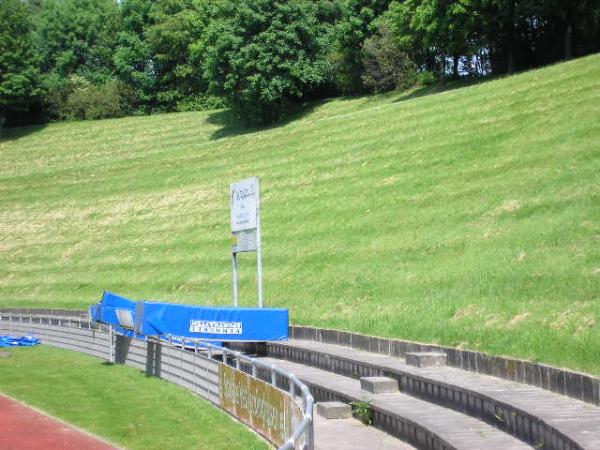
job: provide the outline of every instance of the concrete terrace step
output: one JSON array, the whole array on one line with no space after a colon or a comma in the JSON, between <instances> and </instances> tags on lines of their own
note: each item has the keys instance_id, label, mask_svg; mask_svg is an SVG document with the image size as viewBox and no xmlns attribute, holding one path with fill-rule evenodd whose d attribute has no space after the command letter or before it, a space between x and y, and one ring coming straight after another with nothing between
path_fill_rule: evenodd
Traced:
<instances>
[{"instance_id":1,"label":"concrete terrace step","mask_svg":"<svg viewBox=\"0 0 600 450\"><path fill-rule=\"evenodd\" d=\"M413 446L401 441L386 433L374 427L363 425L360 421L353 419L327 419L315 414L314 419L315 443L315 450L416 450Z\"/></svg>"},{"instance_id":2,"label":"concrete terrace step","mask_svg":"<svg viewBox=\"0 0 600 450\"><path fill-rule=\"evenodd\" d=\"M373 409L373 425L421 449L435 450L531 450L531 447L517 439L485 423L469 416L398 392L390 393L374 394L361 389L360 381L324 370L280 359L265 357L263 361L291 372L307 384L317 401L341 401L345 402L360 401L370 402ZM369 450L373 446L361 447ZM318 443L319 437L317 433L316 438Z\"/></svg>"},{"instance_id":3,"label":"concrete terrace step","mask_svg":"<svg viewBox=\"0 0 600 450\"><path fill-rule=\"evenodd\" d=\"M368 352L338 345L304 340L292 340L285 342L267 344L267 355L316 367L332 372L354 378L365 376L383 376L398 379L401 392L462 412L482 420L530 444L545 450L600 449L600 408L596 406L532 386L450 367L437 367L421 368L409 365L403 360L392 356Z\"/></svg>"}]
</instances>

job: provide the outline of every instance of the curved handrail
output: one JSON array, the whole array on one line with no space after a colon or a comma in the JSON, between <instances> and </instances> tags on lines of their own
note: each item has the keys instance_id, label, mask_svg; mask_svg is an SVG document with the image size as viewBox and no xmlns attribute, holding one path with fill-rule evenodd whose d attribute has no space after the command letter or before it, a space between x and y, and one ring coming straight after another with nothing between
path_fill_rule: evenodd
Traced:
<instances>
[{"instance_id":1,"label":"curved handrail","mask_svg":"<svg viewBox=\"0 0 600 450\"><path fill-rule=\"evenodd\" d=\"M203 340L170 335L166 335L167 339L162 338L160 342L165 342L172 346L177 347L181 346L186 348L186 343L192 343L194 351L198 353L198 345L208 348L208 358L214 359L212 350L217 350L222 353L223 363L226 364L230 355L234 358L236 369L240 371L242 362L248 363L251 367L253 377L257 378L258 368L270 371L271 375L270 380L270 384L277 387L276 376L277 374L288 380L290 389L289 394L294 401L297 388L300 392L302 397L302 407L304 414L303 420L299 424L290 438L277 450L294 450L297 442L301 440L302 436L305 436L305 444L302 450L314 450L314 398L307 386L303 383L293 374L270 364L265 363L256 358L251 357L240 352L229 349L225 347L219 346ZM181 344L174 343L174 339Z\"/></svg>"}]
</instances>

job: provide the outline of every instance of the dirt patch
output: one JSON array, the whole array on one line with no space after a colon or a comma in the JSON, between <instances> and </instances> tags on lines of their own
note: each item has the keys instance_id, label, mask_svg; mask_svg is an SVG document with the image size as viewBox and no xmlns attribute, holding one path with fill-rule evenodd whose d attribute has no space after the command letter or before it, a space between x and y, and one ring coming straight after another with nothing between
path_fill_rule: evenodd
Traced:
<instances>
[{"instance_id":1,"label":"dirt patch","mask_svg":"<svg viewBox=\"0 0 600 450\"><path fill-rule=\"evenodd\" d=\"M6 351L0 351L0 358L6 358L11 356L11 353Z\"/></svg>"},{"instance_id":2,"label":"dirt patch","mask_svg":"<svg viewBox=\"0 0 600 450\"><path fill-rule=\"evenodd\" d=\"M470 304L465 307L458 310L454 313L451 319L452 322L456 322L467 319L471 318L480 317L485 312L482 308L474 304Z\"/></svg>"},{"instance_id":3,"label":"dirt patch","mask_svg":"<svg viewBox=\"0 0 600 450\"><path fill-rule=\"evenodd\" d=\"M588 309L590 305L588 302L575 302L568 308L554 315L549 325L552 328L562 330L574 325L579 331L596 326L597 321L595 315L590 313Z\"/></svg>"},{"instance_id":4,"label":"dirt patch","mask_svg":"<svg viewBox=\"0 0 600 450\"><path fill-rule=\"evenodd\" d=\"M516 326L520 323L527 319L528 316L529 318L529 313L523 313L515 316L508 322L508 326L511 328Z\"/></svg>"}]
</instances>

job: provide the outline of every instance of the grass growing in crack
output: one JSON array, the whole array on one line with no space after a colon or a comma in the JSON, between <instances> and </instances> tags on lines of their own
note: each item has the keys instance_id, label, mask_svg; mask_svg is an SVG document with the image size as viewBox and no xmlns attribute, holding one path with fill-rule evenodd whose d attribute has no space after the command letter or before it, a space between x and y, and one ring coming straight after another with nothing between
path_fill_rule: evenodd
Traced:
<instances>
[{"instance_id":1,"label":"grass growing in crack","mask_svg":"<svg viewBox=\"0 0 600 450\"><path fill-rule=\"evenodd\" d=\"M363 424L368 425L372 425L373 421L373 416L372 401L355 401L350 403L352 407L352 410L354 417L358 418Z\"/></svg>"}]
</instances>

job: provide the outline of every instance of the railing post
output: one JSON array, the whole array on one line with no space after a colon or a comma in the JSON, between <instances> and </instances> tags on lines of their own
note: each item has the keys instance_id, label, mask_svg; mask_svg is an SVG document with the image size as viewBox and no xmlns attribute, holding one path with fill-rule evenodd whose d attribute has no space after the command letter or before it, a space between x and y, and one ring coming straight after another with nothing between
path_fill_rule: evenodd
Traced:
<instances>
[{"instance_id":1,"label":"railing post","mask_svg":"<svg viewBox=\"0 0 600 450\"><path fill-rule=\"evenodd\" d=\"M311 417L309 425L306 432L306 444L307 450L314 450L314 419L313 421L314 415L314 411Z\"/></svg>"},{"instance_id":2,"label":"railing post","mask_svg":"<svg viewBox=\"0 0 600 450\"><path fill-rule=\"evenodd\" d=\"M276 372L274 366L271 366L271 384L275 387L277 387L276 376Z\"/></svg>"},{"instance_id":3,"label":"railing post","mask_svg":"<svg viewBox=\"0 0 600 450\"><path fill-rule=\"evenodd\" d=\"M113 339L114 335L112 324L108 327L109 329L109 361L110 363L114 363L113 353L114 353L113 343ZM59 325L60 323L60 318L59 320Z\"/></svg>"},{"instance_id":4,"label":"railing post","mask_svg":"<svg viewBox=\"0 0 600 450\"><path fill-rule=\"evenodd\" d=\"M198 392L197 391L196 378L197 352L198 354L198 343L197 339L194 343L194 351L193 370L193 383L194 393Z\"/></svg>"},{"instance_id":5,"label":"railing post","mask_svg":"<svg viewBox=\"0 0 600 450\"><path fill-rule=\"evenodd\" d=\"M181 342L180 361L180 383L183 384L183 355L185 343L185 340L183 336L181 338Z\"/></svg>"}]
</instances>

